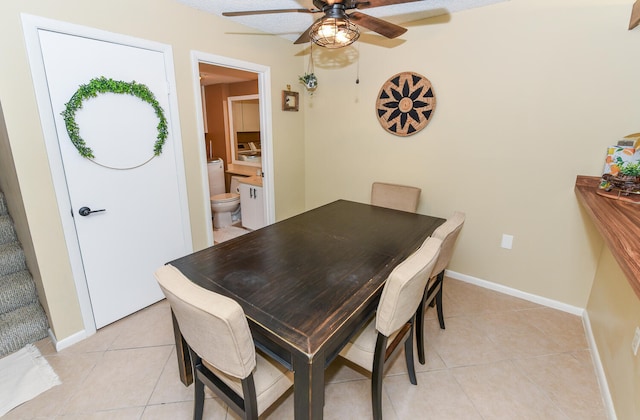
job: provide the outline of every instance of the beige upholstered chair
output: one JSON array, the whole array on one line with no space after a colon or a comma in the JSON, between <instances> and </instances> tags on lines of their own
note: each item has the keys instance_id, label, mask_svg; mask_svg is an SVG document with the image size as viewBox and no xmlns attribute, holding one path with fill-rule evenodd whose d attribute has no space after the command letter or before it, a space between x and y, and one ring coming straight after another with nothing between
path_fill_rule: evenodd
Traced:
<instances>
[{"instance_id":1,"label":"beige upholstered chair","mask_svg":"<svg viewBox=\"0 0 640 420\"><path fill-rule=\"evenodd\" d=\"M421 191L421 189L416 187L393 184L377 182L372 183L371 198L371 204L377 206L414 213L416 212Z\"/></svg>"},{"instance_id":2,"label":"beige upholstered chair","mask_svg":"<svg viewBox=\"0 0 640 420\"><path fill-rule=\"evenodd\" d=\"M156 271L155 276L170 305L184 339L188 344L193 366L195 396L194 419L201 419L203 412L205 384L234 410L246 419L257 419L259 415L289 389L293 385L292 373L282 366L256 352L246 317L240 305L234 300L202 288L192 282L173 266L165 265Z\"/></svg>"},{"instance_id":3,"label":"beige upholstered chair","mask_svg":"<svg viewBox=\"0 0 640 420\"><path fill-rule=\"evenodd\" d=\"M413 324L417 308L422 300L423 292L431 275L442 243L440 239L428 238L419 249L396 267L387 278L377 309L376 316L348 342L339 355L372 373L371 395L372 399L373 417L377 420L382 418L381 394L382 390L382 381L385 363L395 355L401 348L400 344L404 343L407 368L411 384L417 384L413 358Z\"/></svg>"},{"instance_id":4,"label":"beige upholstered chair","mask_svg":"<svg viewBox=\"0 0 640 420\"><path fill-rule=\"evenodd\" d=\"M425 291L424 297L418 308L416 315L416 338L419 362L425 365L424 342L424 313L427 305L432 306L436 305L437 309L438 318L441 329L445 329L442 304L443 283L444 277L444 271L451 259L454 245L465 220L465 213L456 211L449 219L435 230L431 237L442 240L442 245L440 254L433 270L434 276L430 279L429 284Z\"/></svg>"}]
</instances>

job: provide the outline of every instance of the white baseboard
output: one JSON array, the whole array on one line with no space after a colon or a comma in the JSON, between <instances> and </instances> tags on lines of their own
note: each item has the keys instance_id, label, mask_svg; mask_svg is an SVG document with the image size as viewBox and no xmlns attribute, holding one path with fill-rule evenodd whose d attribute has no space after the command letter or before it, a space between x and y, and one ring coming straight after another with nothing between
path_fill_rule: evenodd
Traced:
<instances>
[{"instance_id":1,"label":"white baseboard","mask_svg":"<svg viewBox=\"0 0 640 420\"><path fill-rule=\"evenodd\" d=\"M591 352L592 359L596 373L607 415L609 420L617 420L615 409L606 378L604 370L593 334L587 310L584 314L582 318L588 342Z\"/></svg>"},{"instance_id":2,"label":"white baseboard","mask_svg":"<svg viewBox=\"0 0 640 420\"><path fill-rule=\"evenodd\" d=\"M582 316L585 311L584 308L578 307L543 297L535 295L492 282L467 275L448 270L446 270L445 275L451 278L462 281L505 294L529 301L578 316Z\"/></svg>"},{"instance_id":3,"label":"white baseboard","mask_svg":"<svg viewBox=\"0 0 640 420\"><path fill-rule=\"evenodd\" d=\"M79 342L88 337L85 330L80 331L62 340L58 341L53 333L51 329L49 329L49 335L56 350L59 351L70 346Z\"/></svg>"},{"instance_id":4,"label":"white baseboard","mask_svg":"<svg viewBox=\"0 0 640 420\"><path fill-rule=\"evenodd\" d=\"M539 304L548 307L579 316L582 318L585 334L590 348L595 371L600 388L607 415L609 420L616 420L617 418L607 381L593 334L587 311L583 308L576 307L572 305L535 295L485 280L448 270L446 270L445 275L453 279L462 281L482 287Z\"/></svg>"}]
</instances>

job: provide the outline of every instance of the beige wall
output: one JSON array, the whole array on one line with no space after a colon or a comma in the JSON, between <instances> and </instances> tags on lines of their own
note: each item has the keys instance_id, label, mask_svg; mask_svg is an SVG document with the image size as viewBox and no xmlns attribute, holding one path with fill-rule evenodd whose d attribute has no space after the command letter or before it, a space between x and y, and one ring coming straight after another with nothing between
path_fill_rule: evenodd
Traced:
<instances>
[{"instance_id":1,"label":"beige wall","mask_svg":"<svg viewBox=\"0 0 640 420\"><path fill-rule=\"evenodd\" d=\"M273 95L273 128L275 172L276 216L279 220L304 209L303 136L303 118L301 113L280 112L280 91L297 80L298 69L302 67L302 61L296 54L299 48L278 37L229 35L247 30L230 22L182 5L172 0L117 0L99 3L80 0L25 0L0 3L0 54L3 63L0 67L0 102L3 106L7 135L0 137L3 152L11 151L25 210L24 217L28 222L34 249L27 255L31 263L36 263L41 277L36 280L43 293L53 331L59 340L81 331L83 327L48 163L23 36L20 13L26 13L168 44L172 46L177 86L180 126L183 143L194 249L206 246L205 215L206 201L202 193L205 156L200 156L202 131L197 125L195 115L201 109L195 102L190 53L194 50L270 66Z\"/></svg>"},{"instance_id":2,"label":"beige wall","mask_svg":"<svg viewBox=\"0 0 640 420\"><path fill-rule=\"evenodd\" d=\"M640 30L627 31L632 1L624 0L515 0L453 14L447 23L441 19L412 23L402 43L393 48L360 42L347 50L330 51L314 48L319 87L312 97L305 94L306 146L306 207L313 207L340 198L368 202L371 182L377 180L415 185L423 190L418 212L446 217L454 210L466 211L467 218L450 268L454 271L582 308L587 302L598 256L580 219L580 209L573 191L576 174L597 175L601 173L606 146L639 129ZM431 80L437 99L435 114L427 128L410 137L398 137L385 132L376 120L375 99L384 81L402 71L415 71ZM514 236L513 250L499 248L503 232ZM359 84L355 83L359 68Z\"/></svg>"},{"instance_id":3,"label":"beige wall","mask_svg":"<svg viewBox=\"0 0 640 420\"><path fill-rule=\"evenodd\" d=\"M640 354L634 357L631 348L635 328L640 325L640 306L639 301L609 249L605 246L602 251L596 275L587 308L588 315L600 358L606 373L606 377L617 415L619 419L636 419L640 413Z\"/></svg>"}]
</instances>

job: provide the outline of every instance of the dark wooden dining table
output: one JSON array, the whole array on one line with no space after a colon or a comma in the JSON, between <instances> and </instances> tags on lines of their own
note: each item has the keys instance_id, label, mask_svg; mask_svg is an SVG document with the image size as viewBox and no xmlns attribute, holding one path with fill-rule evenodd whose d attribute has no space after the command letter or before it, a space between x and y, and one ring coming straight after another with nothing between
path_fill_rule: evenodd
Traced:
<instances>
[{"instance_id":1,"label":"dark wooden dining table","mask_svg":"<svg viewBox=\"0 0 640 420\"><path fill-rule=\"evenodd\" d=\"M235 299L244 308L256 346L294 372L294 401L295 419L321 419L323 415L324 395L324 371L352 336L374 315L385 280L394 267L419 247L444 219L343 200L339 200L170 262L192 281L202 287ZM187 349L174 319L174 325L181 379L187 385L192 381L191 368Z\"/></svg>"}]
</instances>

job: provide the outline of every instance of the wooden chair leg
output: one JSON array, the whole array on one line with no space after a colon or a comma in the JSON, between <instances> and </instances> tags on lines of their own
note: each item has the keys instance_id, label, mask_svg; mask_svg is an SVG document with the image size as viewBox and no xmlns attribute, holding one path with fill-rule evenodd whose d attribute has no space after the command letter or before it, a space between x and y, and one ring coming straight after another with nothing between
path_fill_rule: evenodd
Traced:
<instances>
[{"instance_id":1,"label":"wooden chair leg","mask_svg":"<svg viewBox=\"0 0 640 420\"><path fill-rule=\"evenodd\" d=\"M257 397L253 375L249 375L248 377L242 380L243 393L244 399L244 419L258 420L258 416Z\"/></svg>"},{"instance_id":2,"label":"wooden chair leg","mask_svg":"<svg viewBox=\"0 0 640 420\"><path fill-rule=\"evenodd\" d=\"M438 274L437 281L441 284L434 300L437 306L437 313L440 326L441 329L445 329L445 326L443 312L443 306L442 302L443 298L443 290L444 270Z\"/></svg>"},{"instance_id":3,"label":"wooden chair leg","mask_svg":"<svg viewBox=\"0 0 640 420\"><path fill-rule=\"evenodd\" d=\"M416 342L417 346L419 363L425 365L424 333L424 322L425 302L427 295L428 291L425 289L425 293L421 302L416 312L415 319Z\"/></svg>"},{"instance_id":4,"label":"wooden chair leg","mask_svg":"<svg viewBox=\"0 0 640 420\"><path fill-rule=\"evenodd\" d=\"M378 337L376 343L372 373L371 391L372 397L373 420L382 420L382 382L384 371L384 366L387 343L387 337L382 334L378 333Z\"/></svg>"},{"instance_id":5,"label":"wooden chair leg","mask_svg":"<svg viewBox=\"0 0 640 420\"><path fill-rule=\"evenodd\" d=\"M410 381L413 385L417 385L417 381L414 362L413 349L413 322L411 329L404 343L406 364L409 377Z\"/></svg>"},{"instance_id":6,"label":"wooden chair leg","mask_svg":"<svg viewBox=\"0 0 640 420\"><path fill-rule=\"evenodd\" d=\"M194 420L202 420L203 416L204 396L204 384L200 376L200 373L198 367L202 362L200 357L196 353L189 349L190 357L193 362L192 369L193 374L194 396L194 412L193 416Z\"/></svg>"}]
</instances>

